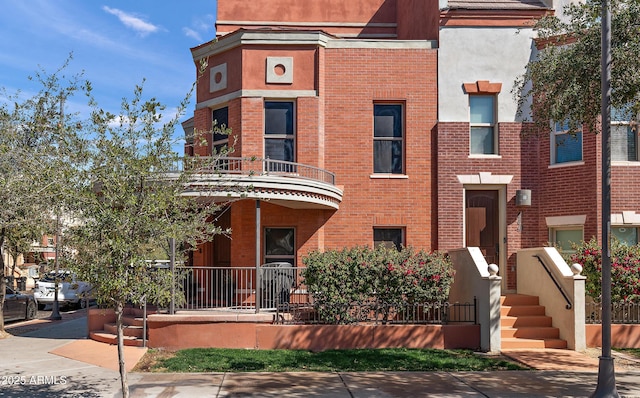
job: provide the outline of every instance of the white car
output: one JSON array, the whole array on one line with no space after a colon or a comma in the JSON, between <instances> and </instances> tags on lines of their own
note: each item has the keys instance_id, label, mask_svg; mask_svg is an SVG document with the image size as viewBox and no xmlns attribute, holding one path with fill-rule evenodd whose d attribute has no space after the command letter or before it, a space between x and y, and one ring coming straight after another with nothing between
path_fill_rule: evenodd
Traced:
<instances>
[{"instance_id":1,"label":"white car","mask_svg":"<svg viewBox=\"0 0 640 398\"><path fill-rule=\"evenodd\" d=\"M58 302L60 306L73 306L79 308L84 308L87 302L87 298L91 299L91 287L88 283L77 280L75 274L68 271L60 271L58 274ZM48 272L44 277L37 281L35 285L34 296L38 303L39 308L43 309L45 306L54 304L55 294L55 272Z\"/></svg>"}]
</instances>

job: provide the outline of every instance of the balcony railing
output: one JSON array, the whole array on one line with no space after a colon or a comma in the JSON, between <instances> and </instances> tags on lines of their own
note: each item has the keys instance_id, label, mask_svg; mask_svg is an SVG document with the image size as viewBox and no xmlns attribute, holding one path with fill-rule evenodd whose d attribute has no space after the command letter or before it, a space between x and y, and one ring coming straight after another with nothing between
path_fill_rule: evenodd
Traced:
<instances>
[{"instance_id":1,"label":"balcony railing","mask_svg":"<svg viewBox=\"0 0 640 398\"><path fill-rule=\"evenodd\" d=\"M299 163L278 160L266 159L251 157L242 158L238 157L196 157L188 157L179 159L174 166L173 171L182 171L187 170L202 173L209 173L218 174L221 176L227 175L231 176L235 175L252 176L276 176L311 180L333 185L335 185L335 174L323 169L316 167Z\"/></svg>"}]
</instances>

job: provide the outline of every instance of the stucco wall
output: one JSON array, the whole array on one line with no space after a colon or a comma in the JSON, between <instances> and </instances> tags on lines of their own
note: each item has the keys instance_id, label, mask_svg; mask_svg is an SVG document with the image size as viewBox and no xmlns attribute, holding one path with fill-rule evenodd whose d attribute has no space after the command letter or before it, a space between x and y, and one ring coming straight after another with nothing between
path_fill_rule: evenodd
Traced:
<instances>
[{"instance_id":1,"label":"stucco wall","mask_svg":"<svg viewBox=\"0 0 640 398\"><path fill-rule=\"evenodd\" d=\"M419 348L452 349L457 348L478 349L480 345L480 325L276 325L261 323L182 323L176 315L174 321L156 322L150 319L148 346L152 348L182 349L189 348L212 348L281 349L298 349L316 351L335 349L380 348Z\"/></svg>"},{"instance_id":2,"label":"stucco wall","mask_svg":"<svg viewBox=\"0 0 640 398\"><path fill-rule=\"evenodd\" d=\"M532 54L532 39L533 31L529 29L506 28L492 27L488 28L476 27L453 27L440 29L438 67L439 71L438 84L439 122L469 122L468 97L461 84L485 80L502 83L502 89L498 97L498 106L497 110L498 122L508 122L521 121L517 116L517 104L511 93L515 78L523 74Z\"/></svg>"}]
</instances>

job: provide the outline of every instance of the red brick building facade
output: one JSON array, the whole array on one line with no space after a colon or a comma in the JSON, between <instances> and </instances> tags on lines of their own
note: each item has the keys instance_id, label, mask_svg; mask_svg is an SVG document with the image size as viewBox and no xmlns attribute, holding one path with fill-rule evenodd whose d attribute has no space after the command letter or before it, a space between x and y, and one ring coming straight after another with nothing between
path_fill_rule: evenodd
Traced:
<instances>
[{"instance_id":1,"label":"red brick building facade","mask_svg":"<svg viewBox=\"0 0 640 398\"><path fill-rule=\"evenodd\" d=\"M257 159L250 167L247 161L237 168L250 172L252 193L244 196L225 193L218 200L231 202L217 222L232 229L232 238L217 237L214 242L203 244L194 256L192 265L249 266L282 259L300 267L302 257L310 251L388 242L429 250L448 250L468 246L480 246L488 261L499 265L505 291L516 289L517 250L551 243L565 245L571 239L587 239L601 234L601 149L599 136L584 131L577 144L563 149L558 143L567 136L532 131L532 124L511 94L513 83L535 52L531 22L553 9L540 2L505 0L496 2L448 1L445 6L433 0L324 0L315 2L218 0L217 40L192 49L198 79L194 129L207 132L220 117L231 130L232 158ZM613 163L612 224L623 232L640 227L640 198L633 183L640 169L637 155ZM189 144L185 152L207 156L225 140L208 133L207 145ZM478 142L473 129L484 133ZM279 159L277 165L261 161Z\"/></svg>"}]
</instances>

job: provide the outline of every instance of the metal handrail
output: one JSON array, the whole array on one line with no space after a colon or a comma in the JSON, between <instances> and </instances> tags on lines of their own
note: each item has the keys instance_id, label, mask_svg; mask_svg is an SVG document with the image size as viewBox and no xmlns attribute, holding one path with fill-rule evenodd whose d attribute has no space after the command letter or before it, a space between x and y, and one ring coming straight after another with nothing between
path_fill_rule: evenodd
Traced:
<instances>
[{"instance_id":1,"label":"metal handrail","mask_svg":"<svg viewBox=\"0 0 640 398\"><path fill-rule=\"evenodd\" d=\"M142 298L143 306L143 347L147 347L147 299L145 294Z\"/></svg>"},{"instance_id":2,"label":"metal handrail","mask_svg":"<svg viewBox=\"0 0 640 398\"><path fill-rule=\"evenodd\" d=\"M539 255L536 254L532 256L535 257L543 267L555 285L558 290L562 295L567 303L566 305L566 309L572 309L572 304L566 293L564 291L549 269L545 263Z\"/></svg>"},{"instance_id":3,"label":"metal handrail","mask_svg":"<svg viewBox=\"0 0 640 398\"><path fill-rule=\"evenodd\" d=\"M329 171L313 166L299 163L266 158L248 157L223 157L195 156L189 157L179 158L173 165L170 172L179 172L187 170L194 172L205 173L212 173L222 175L265 176L273 175L282 177L307 179L325 183L335 185L335 174Z\"/></svg>"}]
</instances>

